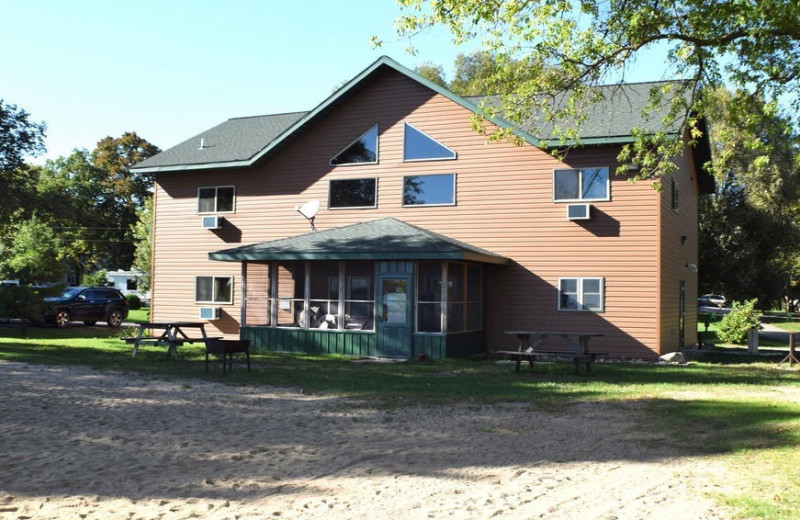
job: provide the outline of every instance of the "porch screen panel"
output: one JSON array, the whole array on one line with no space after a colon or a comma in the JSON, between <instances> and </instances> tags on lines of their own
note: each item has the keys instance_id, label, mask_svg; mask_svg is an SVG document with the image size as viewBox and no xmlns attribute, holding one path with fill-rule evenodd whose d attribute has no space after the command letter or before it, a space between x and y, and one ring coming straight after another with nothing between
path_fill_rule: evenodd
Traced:
<instances>
[{"instance_id":1,"label":"porch screen panel","mask_svg":"<svg viewBox=\"0 0 800 520\"><path fill-rule=\"evenodd\" d=\"M483 327L483 270L481 266L477 265L467 265L467 272L466 297L466 315L465 330L481 330Z\"/></svg>"},{"instance_id":2,"label":"porch screen panel","mask_svg":"<svg viewBox=\"0 0 800 520\"><path fill-rule=\"evenodd\" d=\"M442 287L443 275L441 262L419 262L418 267L418 278L417 289L418 293L417 314L417 332L442 333Z\"/></svg>"},{"instance_id":3,"label":"porch screen panel","mask_svg":"<svg viewBox=\"0 0 800 520\"><path fill-rule=\"evenodd\" d=\"M447 299L448 304L447 317L447 332L460 332L464 330L464 324L465 320L464 316L465 308L464 298L465 294L465 277L464 273L466 266L465 264L448 262Z\"/></svg>"},{"instance_id":4,"label":"porch screen panel","mask_svg":"<svg viewBox=\"0 0 800 520\"><path fill-rule=\"evenodd\" d=\"M303 262L283 262L277 264L277 325L283 327L295 327L304 328L307 321L305 310L305 267Z\"/></svg>"},{"instance_id":5,"label":"porch screen panel","mask_svg":"<svg viewBox=\"0 0 800 520\"><path fill-rule=\"evenodd\" d=\"M263 263L246 262L245 272L247 281L245 299L246 304L245 309L245 323L242 325L259 326L271 326L270 297L270 268L269 264Z\"/></svg>"},{"instance_id":6,"label":"porch screen panel","mask_svg":"<svg viewBox=\"0 0 800 520\"><path fill-rule=\"evenodd\" d=\"M310 290L309 313L309 327L320 329L338 329L339 313L339 262L312 262L310 266Z\"/></svg>"},{"instance_id":7,"label":"porch screen panel","mask_svg":"<svg viewBox=\"0 0 800 520\"><path fill-rule=\"evenodd\" d=\"M375 264L371 262L345 262L344 291L344 328L351 330L374 330L374 295L375 289L374 282Z\"/></svg>"}]
</instances>

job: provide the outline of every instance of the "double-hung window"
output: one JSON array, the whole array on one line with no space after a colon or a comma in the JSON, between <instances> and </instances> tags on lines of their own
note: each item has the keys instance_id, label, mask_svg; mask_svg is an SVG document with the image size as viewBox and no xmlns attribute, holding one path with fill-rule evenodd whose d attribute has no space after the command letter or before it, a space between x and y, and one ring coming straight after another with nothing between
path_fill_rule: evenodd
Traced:
<instances>
[{"instance_id":1,"label":"double-hung window","mask_svg":"<svg viewBox=\"0 0 800 520\"><path fill-rule=\"evenodd\" d=\"M229 304L233 302L232 296L233 288L233 276L197 276L195 286L195 303L210 303Z\"/></svg>"},{"instance_id":2,"label":"double-hung window","mask_svg":"<svg viewBox=\"0 0 800 520\"><path fill-rule=\"evenodd\" d=\"M198 213L230 213L234 212L235 189L234 186L219 186L215 187L202 187L198 188Z\"/></svg>"},{"instance_id":3,"label":"double-hung window","mask_svg":"<svg viewBox=\"0 0 800 520\"><path fill-rule=\"evenodd\" d=\"M564 311L591 311L602 312L604 309L604 278L598 277L579 277L569 278L565 277L558 280L558 309Z\"/></svg>"},{"instance_id":4,"label":"double-hung window","mask_svg":"<svg viewBox=\"0 0 800 520\"><path fill-rule=\"evenodd\" d=\"M554 171L554 181L553 195L554 201L576 201L609 200L609 172L607 167L595 167L593 168L567 169L558 169Z\"/></svg>"}]
</instances>

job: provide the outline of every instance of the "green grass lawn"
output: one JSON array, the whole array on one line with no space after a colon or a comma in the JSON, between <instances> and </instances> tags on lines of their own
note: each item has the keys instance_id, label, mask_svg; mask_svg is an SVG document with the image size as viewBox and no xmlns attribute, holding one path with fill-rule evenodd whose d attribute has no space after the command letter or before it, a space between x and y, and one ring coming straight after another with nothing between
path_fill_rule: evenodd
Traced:
<instances>
[{"instance_id":1,"label":"green grass lawn","mask_svg":"<svg viewBox=\"0 0 800 520\"><path fill-rule=\"evenodd\" d=\"M133 323L149 323L149 308L142 307L142 308L135 310L130 310L128 316L125 321Z\"/></svg>"},{"instance_id":2,"label":"green grass lawn","mask_svg":"<svg viewBox=\"0 0 800 520\"><path fill-rule=\"evenodd\" d=\"M365 406L394 407L417 404L442 406L465 401L481 404L521 401L538 410L566 413L569 405L584 402L601 402L624 407L639 418L641 431L659 431L660 442L674 443L690 455L706 455L722 460L737 473L736 493L715 497L719 502L735 507L743 518L795 519L800 503L800 400L780 397L800 395L800 369L714 352L686 366L665 366L618 363L597 363L593 374L576 376L570 363L537 364L533 372L525 367L517 374L512 364L486 359L364 364L339 356L318 356L272 353L253 353L253 371L238 366L224 379L219 364L214 364L210 375L204 373L204 347L189 345L180 348L182 362L165 361L165 347L141 347L135 360L131 356L131 347L118 338L131 335L131 330L78 327L64 329L4 327L0 329L0 359L45 364L81 364L100 370L112 370L182 380L202 379L233 384L270 385L295 388L309 394L347 396L363 400Z\"/></svg>"},{"instance_id":3,"label":"green grass lawn","mask_svg":"<svg viewBox=\"0 0 800 520\"><path fill-rule=\"evenodd\" d=\"M800 321L777 321L772 324L788 332L800 332Z\"/></svg>"}]
</instances>

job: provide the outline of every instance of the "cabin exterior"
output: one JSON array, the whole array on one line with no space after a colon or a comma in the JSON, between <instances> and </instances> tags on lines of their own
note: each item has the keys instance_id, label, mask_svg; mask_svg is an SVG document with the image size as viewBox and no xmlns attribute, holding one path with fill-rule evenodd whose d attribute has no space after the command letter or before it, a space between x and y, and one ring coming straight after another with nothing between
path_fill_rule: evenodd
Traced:
<instances>
[{"instance_id":1,"label":"cabin exterior","mask_svg":"<svg viewBox=\"0 0 800 520\"><path fill-rule=\"evenodd\" d=\"M625 106L612 108L610 122L600 122L562 162L534 145L529 135L521 146L505 142L490 143L471 129L471 116L480 110L473 100L461 98L385 57L378 60L312 111L230 120L135 166L136 171L155 173L151 320L206 320L211 335L250 339L255 349L375 356L446 358L511 348L515 343L505 330L588 330L602 334L591 345L616 357L649 359L696 343L697 247L697 198L714 185L700 167L708 157L707 140L675 159L681 168L656 191L649 182L631 183L615 174L619 147L631 140L631 99L645 99L650 85L630 85Z\"/></svg>"}]
</instances>

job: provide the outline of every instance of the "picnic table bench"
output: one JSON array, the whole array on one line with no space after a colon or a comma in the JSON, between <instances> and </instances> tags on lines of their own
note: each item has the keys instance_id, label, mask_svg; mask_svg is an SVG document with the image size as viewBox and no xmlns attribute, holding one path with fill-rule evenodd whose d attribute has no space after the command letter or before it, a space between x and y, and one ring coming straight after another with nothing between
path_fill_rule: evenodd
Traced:
<instances>
[{"instance_id":1,"label":"picnic table bench","mask_svg":"<svg viewBox=\"0 0 800 520\"><path fill-rule=\"evenodd\" d=\"M171 357L175 360L181 360L177 347L181 346L186 343L197 343L201 342L205 343L210 340L221 339L220 337L208 337L204 328L204 323L198 322L154 322L150 323L137 323L138 331L136 336L122 338L127 344L133 344L132 356L136 357L139 346L144 345L148 345L167 346L167 357ZM202 337L192 337L186 334L185 329L198 329ZM144 336L145 329L155 332L159 330L164 330L159 336Z\"/></svg>"},{"instance_id":2,"label":"picnic table bench","mask_svg":"<svg viewBox=\"0 0 800 520\"><path fill-rule=\"evenodd\" d=\"M589 352L589 342L592 337L604 336L602 333L588 332L542 331L505 331L506 334L516 336L518 341L518 349L496 351L495 355L505 356L516 363L516 371L520 370L521 363L527 359L532 370L536 358L552 359L565 358L572 359L575 366L575 373L579 375L581 364L585 365L587 373L591 373L591 364L599 357L608 356L608 352ZM563 350L546 350L537 348L550 336L560 337L569 349Z\"/></svg>"}]
</instances>

